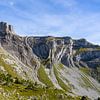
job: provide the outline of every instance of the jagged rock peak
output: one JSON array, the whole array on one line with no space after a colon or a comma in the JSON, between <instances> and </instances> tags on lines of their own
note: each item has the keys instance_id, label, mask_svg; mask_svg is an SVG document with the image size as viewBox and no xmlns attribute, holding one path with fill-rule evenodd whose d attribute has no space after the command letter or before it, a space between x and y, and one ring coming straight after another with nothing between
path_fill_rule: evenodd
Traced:
<instances>
[{"instance_id":1,"label":"jagged rock peak","mask_svg":"<svg viewBox=\"0 0 100 100\"><path fill-rule=\"evenodd\" d=\"M13 26L8 24L7 22L0 22L0 32L9 33L15 34L14 29L13 31Z\"/></svg>"}]
</instances>

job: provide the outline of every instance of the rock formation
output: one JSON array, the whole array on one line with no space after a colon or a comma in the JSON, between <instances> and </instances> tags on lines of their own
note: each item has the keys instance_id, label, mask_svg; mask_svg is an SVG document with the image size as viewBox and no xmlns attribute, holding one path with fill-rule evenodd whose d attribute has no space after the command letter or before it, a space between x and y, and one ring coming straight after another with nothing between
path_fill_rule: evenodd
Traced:
<instances>
[{"instance_id":1,"label":"rock formation","mask_svg":"<svg viewBox=\"0 0 100 100\"><path fill-rule=\"evenodd\" d=\"M90 75L88 81L90 81L90 82L89 86L95 83L94 80L91 84L90 77L92 77L99 82L100 82L100 46L98 45L94 45L85 40L86 39L75 40L69 37L53 37L49 36L45 37L21 37L15 34L12 26L7 24L8 23L0 22L0 43L3 49L4 49L13 56L17 58L18 58L18 60L22 62L25 66L29 66L32 70L31 74L34 80L38 82L42 80L39 80L38 68L39 69L40 69L42 65L48 76L56 88L62 88L66 89L60 83L62 80L63 84L67 84L74 87L74 89L75 89L79 90L78 94L83 93L80 88L82 88L87 94L87 88L86 86L86 90L83 89L83 87L77 86L79 80L83 80L81 78L78 80L76 80L80 77L87 79L88 76L83 74L84 70L86 73L90 73L87 75ZM84 80L79 83L84 82L82 85L87 85L87 84ZM94 88L98 90L97 87L98 86L92 85L93 87ZM61 67L64 67L64 70L61 69ZM43 79L43 84L46 84ZM81 72L79 71L82 70L83 72ZM88 91L91 93L91 90ZM55 68L56 66L56 70L55 72ZM68 72L68 73L65 72L69 71ZM59 67L60 65L60 69Z\"/></svg>"},{"instance_id":2,"label":"rock formation","mask_svg":"<svg viewBox=\"0 0 100 100\"><path fill-rule=\"evenodd\" d=\"M8 23L4 22L0 22L0 32L7 33L14 33L13 26L12 25L8 25Z\"/></svg>"}]
</instances>

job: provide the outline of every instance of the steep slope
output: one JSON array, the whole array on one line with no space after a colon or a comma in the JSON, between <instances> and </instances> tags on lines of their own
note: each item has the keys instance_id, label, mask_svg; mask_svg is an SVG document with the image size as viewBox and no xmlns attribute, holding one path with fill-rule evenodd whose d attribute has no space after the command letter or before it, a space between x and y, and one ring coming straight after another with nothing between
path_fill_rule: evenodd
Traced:
<instances>
[{"instance_id":1,"label":"steep slope","mask_svg":"<svg viewBox=\"0 0 100 100\"><path fill-rule=\"evenodd\" d=\"M0 70L11 75L13 78L18 77L16 78L23 80L21 79L32 81L30 82L41 84L39 85L49 88L53 88L51 89L57 88L57 91L61 91L63 94L67 94L67 96L64 95L64 100L66 98L77 98L77 99L81 96L87 96L92 99L97 98L99 97L100 93L100 48L98 45L94 45L88 42L84 39L76 40L71 39L73 38L67 37L21 37L17 35L12 31L13 29L9 31L9 27L6 31L4 27L0 32ZM49 90L48 88L47 91Z\"/></svg>"},{"instance_id":2,"label":"steep slope","mask_svg":"<svg viewBox=\"0 0 100 100\"><path fill-rule=\"evenodd\" d=\"M44 66L41 66L38 71L38 75L39 81L37 78L37 82L35 82L36 78L33 71L32 70L29 66L24 65L18 58L14 57L3 49L4 48L0 47L0 100L29 100L42 100L40 99L47 100L45 99L52 100L61 100L59 99L65 100L69 98L69 99L74 100L80 100L80 97L78 96L73 97L67 94L66 93L66 92L61 89L56 89L53 85L45 71ZM33 78L35 77L35 79ZM45 87L44 85L45 83Z\"/></svg>"}]
</instances>

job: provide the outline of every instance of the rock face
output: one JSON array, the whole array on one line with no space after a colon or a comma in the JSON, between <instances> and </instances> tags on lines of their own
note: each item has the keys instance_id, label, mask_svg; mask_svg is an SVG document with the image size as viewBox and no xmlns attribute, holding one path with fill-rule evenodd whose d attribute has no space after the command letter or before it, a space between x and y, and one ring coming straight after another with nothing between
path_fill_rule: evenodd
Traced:
<instances>
[{"instance_id":1,"label":"rock face","mask_svg":"<svg viewBox=\"0 0 100 100\"><path fill-rule=\"evenodd\" d=\"M59 65L59 64L66 67L67 68L89 68L92 77L97 80L100 81L100 77L99 79L100 73L100 46L91 44L84 39L76 40L71 39L73 38L67 37L29 37L21 37L15 34L14 33L13 35L14 31L12 26L7 24L8 23L0 22L0 43L3 48L12 55L16 57L24 64L32 69L35 76L33 77L38 77L37 72L37 71L40 67L42 65L48 70L51 76L49 76L54 83L54 84L57 83L57 80L55 76L53 71L55 65ZM69 79L71 78L67 78L71 81L73 81ZM57 85L58 87L60 86L58 85ZM76 75L77 77L77 72ZM61 76L64 77L66 76ZM66 73L65 75L67 75ZM64 71L63 72L64 74ZM59 84L59 81L58 82ZM76 86L77 88L77 85Z\"/></svg>"},{"instance_id":2,"label":"rock face","mask_svg":"<svg viewBox=\"0 0 100 100\"><path fill-rule=\"evenodd\" d=\"M0 42L3 48L5 49L13 55L17 56L22 62L31 66L32 66L32 59L35 59L36 62L39 58L41 62L42 61L46 61L44 60L49 59L49 66L51 63L55 63L60 62L66 66L68 67L72 67L75 66L75 62L76 63L84 62L86 64L82 66L86 67L85 66L85 65L91 68L95 68L99 66L100 64L100 52L99 48L100 48L98 45L94 45L88 42L84 39L76 40L74 40L69 37L22 37L12 34L14 32L13 27L12 25L8 25L8 24L4 22L0 22L0 38L1 38ZM74 61L75 58L76 60L78 55L80 58L80 60L78 61ZM79 50L82 49L84 50ZM76 51L76 55L75 53ZM79 64L78 65L79 67Z\"/></svg>"},{"instance_id":3,"label":"rock face","mask_svg":"<svg viewBox=\"0 0 100 100\"><path fill-rule=\"evenodd\" d=\"M85 63L86 63L87 66L96 68L98 66L94 66L97 64L99 67L100 63L100 47L98 45L94 45L88 42L84 39L76 40L74 40L69 37L21 37L14 34L11 34L14 32L13 27L12 25L8 25L8 24L4 22L0 22L0 42L2 46L5 49L12 54L16 56L23 62L27 64L31 65L30 61L34 58L36 61L36 59L40 59L42 61L46 59L52 59L49 61L56 62L60 62L66 66L68 67L75 66L74 63L74 59L77 59L77 56L80 56L80 61L77 62L79 63L81 61ZM92 64L88 63L91 62ZM84 50L79 50L82 49ZM99 60L94 60L97 59ZM75 53L76 51L76 55Z\"/></svg>"},{"instance_id":4,"label":"rock face","mask_svg":"<svg viewBox=\"0 0 100 100\"><path fill-rule=\"evenodd\" d=\"M49 52L49 46L47 44L39 43L40 44L35 44L32 49L35 54L41 59L47 59L49 55L50 50Z\"/></svg>"},{"instance_id":5,"label":"rock face","mask_svg":"<svg viewBox=\"0 0 100 100\"><path fill-rule=\"evenodd\" d=\"M0 32L5 33L14 33L13 26L11 25L9 25L5 22L0 22Z\"/></svg>"}]
</instances>

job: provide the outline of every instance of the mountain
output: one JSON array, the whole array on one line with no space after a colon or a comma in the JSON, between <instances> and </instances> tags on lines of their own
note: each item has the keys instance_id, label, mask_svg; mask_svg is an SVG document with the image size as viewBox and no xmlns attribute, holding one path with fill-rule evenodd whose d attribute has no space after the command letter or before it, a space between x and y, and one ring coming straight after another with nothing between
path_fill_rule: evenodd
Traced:
<instances>
[{"instance_id":1,"label":"mountain","mask_svg":"<svg viewBox=\"0 0 100 100\"><path fill-rule=\"evenodd\" d=\"M22 37L16 34L14 30L12 25L9 25L5 22L0 22L0 92L1 90L0 96L1 100L6 100L4 99L12 100L16 99L17 100L89 100L87 99L92 100L99 98L100 94L100 47L99 45L95 45L91 43L84 39L75 40L70 37L54 37L50 36L42 37L32 37L34 36L26 37L28 36Z\"/></svg>"}]
</instances>

